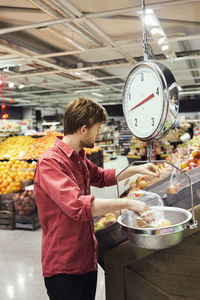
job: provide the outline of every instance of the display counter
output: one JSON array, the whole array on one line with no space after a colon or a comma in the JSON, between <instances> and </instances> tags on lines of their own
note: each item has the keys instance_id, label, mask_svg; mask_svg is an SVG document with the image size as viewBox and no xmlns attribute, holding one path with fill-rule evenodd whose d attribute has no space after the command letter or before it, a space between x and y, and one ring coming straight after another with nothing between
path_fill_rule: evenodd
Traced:
<instances>
[{"instance_id":1,"label":"display counter","mask_svg":"<svg viewBox=\"0 0 200 300\"><path fill-rule=\"evenodd\" d=\"M135 247L128 241L124 242L105 253L104 260L106 291L106 300L165 300L169 299L178 300L191 300L200 299L200 228L185 231L183 241L174 247L162 250L149 250ZM196 221L200 224L200 203L194 207Z\"/></svg>"}]
</instances>

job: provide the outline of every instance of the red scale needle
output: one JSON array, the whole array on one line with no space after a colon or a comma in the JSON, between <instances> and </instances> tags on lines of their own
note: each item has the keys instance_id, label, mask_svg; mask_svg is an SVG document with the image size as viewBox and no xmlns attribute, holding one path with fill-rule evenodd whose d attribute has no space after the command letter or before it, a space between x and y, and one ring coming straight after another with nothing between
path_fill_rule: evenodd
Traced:
<instances>
[{"instance_id":1,"label":"red scale needle","mask_svg":"<svg viewBox=\"0 0 200 300\"><path fill-rule=\"evenodd\" d=\"M154 93L153 93L140 102L135 106L132 108L130 109L132 110L138 107L149 100L154 97Z\"/></svg>"}]
</instances>

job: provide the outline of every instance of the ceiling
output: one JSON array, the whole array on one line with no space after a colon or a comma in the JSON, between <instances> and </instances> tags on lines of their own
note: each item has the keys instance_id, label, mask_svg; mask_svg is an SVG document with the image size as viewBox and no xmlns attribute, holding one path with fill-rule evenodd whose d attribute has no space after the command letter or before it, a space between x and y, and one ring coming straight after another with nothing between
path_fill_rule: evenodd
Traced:
<instances>
[{"instance_id":1,"label":"ceiling","mask_svg":"<svg viewBox=\"0 0 200 300\"><path fill-rule=\"evenodd\" d=\"M8 82L12 81L16 85L12 88L13 106L20 106L55 107L63 109L68 101L84 95L96 100L104 104L112 104L121 103L124 83L128 74L135 64L143 59L142 36L141 10L142 0L117 0L113 1L103 0L19 0L0 0L0 70L3 71L4 81ZM162 45L158 45L156 35L151 34L152 24L146 25L148 42L151 46L156 59L160 61L170 68L173 73L180 88L180 99L188 98L192 99L200 94L200 1L190 0L177 0L173 1L159 0L145 0L146 9L152 9L159 23L169 48L166 52L161 49ZM7 87L5 99L10 100L10 91ZM24 88L19 89L20 84L24 84Z\"/></svg>"}]
</instances>

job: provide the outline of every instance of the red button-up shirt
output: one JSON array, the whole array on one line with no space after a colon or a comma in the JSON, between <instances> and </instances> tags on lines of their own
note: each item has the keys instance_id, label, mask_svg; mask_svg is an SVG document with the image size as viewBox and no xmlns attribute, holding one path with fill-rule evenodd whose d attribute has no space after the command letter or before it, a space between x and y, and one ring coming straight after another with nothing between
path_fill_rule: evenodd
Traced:
<instances>
[{"instance_id":1,"label":"red button-up shirt","mask_svg":"<svg viewBox=\"0 0 200 300\"><path fill-rule=\"evenodd\" d=\"M35 175L34 184L35 193L39 216L42 229L42 259L43 275L46 277L60 273L73 274L80 274L97 269L97 242L94 233L94 228L93 217L91 213L91 202L95 199L90 193L90 186L102 187L116 184L115 169L110 169L104 170L98 167L88 160L83 149L78 153L62 141L62 137L56 137L55 145L44 153L38 161Z\"/></svg>"}]
</instances>

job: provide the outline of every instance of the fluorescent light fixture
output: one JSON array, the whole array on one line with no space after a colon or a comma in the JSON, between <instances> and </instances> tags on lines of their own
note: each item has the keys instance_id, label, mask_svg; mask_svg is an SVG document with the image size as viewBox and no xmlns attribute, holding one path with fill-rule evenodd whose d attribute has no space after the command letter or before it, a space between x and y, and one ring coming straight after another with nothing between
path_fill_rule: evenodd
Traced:
<instances>
[{"instance_id":1,"label":"fluorescent light fixture","mask_svg":"<svg viewBox=\"0 0 200 300\"><path fill-rule=\"evenodd\" d=\"M84 90L78 90L73 92L75 93L79 93L90 92L94 92L102 90L100 89L86 89Z\"/></svg>"},{"instance_id":2,"label":"fluorescent light fixture","mask_svg":"<svg viewBox=\"0 0 200 300\"><path fill-rule=\"evenodd\" d=\"M103 95L98 93L93 93L91 94L99 97L103 97Z\"/></svg>"},{"instance_id":3,"label":"fluorescent light fixture","mask_svg":"<svg viewBox=\"0 0 200 300\"><path fill-rule=\"evenodd\" d=\"M158 41L159 46L160 45L164 43L166 39L165 37L161 37Z\"/></svg>"},{"instance_id":4,"label":"fluorescent light fixture","mask_svg":"<svg viewBox=\"0 0 200 300\"><path fill-rule=\"evenodd\" d=\"M152 28L151 31L152 35L154 35L158 33L159 33L159 29L156 27Z\"/></svg>"},{"instance_id":5,"label":"fluorescent light fixture","mask_svg":"<svg viewBox=\"0 0 200 300\"><path fill-rule=\"evenodd\" d=\"M8 86L11 88L15 87L14 86L14 83L13 82L9 82Z\"/></svg>"},{"instance_id":6,"label":"fluorescent light fixture","mask_svg":"<svg viewBox=\"0 0 200 300\"><path fill-rule=\"evenodd\" d=\"M78 76L82 75L81 74L80 72L75 72L74 74Z\"/></svg>"},{"instance_id":7,"label":"fluorescent light fixture","mask_svg":"<svg viewBox=\"0 0 200 300\"><path fill-rule=\"evenodd\" d=\"M95 81L97 79L91 76L90 77L86 77L86 80L91 81Z\"/></svg>"},{"instance_id":8,"label":"fluorescent light fixture","mask_svg":"<svg viewBox=\"0 0 200 300\"><path fill-rule=\"evenodd\" d=\"M148 9L145 9L146 14L153 14L155 12L151 9L147 8Z\"/></svg>"},{"instance_id":9,"label":"fluorescent light fixture","mask_svg":"<svg viewBox=\"0 0 200 300\"><path fill-rule=\"evenodd\" d=\"M43 122L42 125L59 125L61 123L59 122Z\"/></svg>"},{"instance_id":10,"label":"fluorescent light fixture","mask_svg":"<svg viewBox=\"0 0 200 300\"><path fill-rule=\"evenodd\" d=\"M0 86L3 82L2 79L1 81L0 79Z\"/></svg>"},{"instance_id":11,"label":"fluorescent light fixture","mask_svg":"<svg viewBox=\"0 0 200 300\"><path fill-rule=\"evenodd\" d=\"M178 94L183 95L191 95L200 94L200 93L199 89L198 91L180 91L180 93Z\"/></svg>"},{"instance_id":12,"label":"fluorescent light fixture","mask_svg":"<svg viewBox=\"0 0 200 300\"><path fill-rule=\"evenodd\" d=\"M181 85L180 87L178 84L178 90L181 91L182 91Z\"/></svg>"},{"instance_id":13,"label":"fluorescent light fixture","mask_svg":"<svg viewBox=\"0 0 200 300\"><path fill-rule=\"evenodd\" d=\"M67 37L64 37L65 39L73 45L80 50L85 51L83 50L87 50L86 49L79 45L74 41Z\"/></svg>"},{"instance_id":14,"label":"fluorescent light fixture","mask_svg":"<svg viewBox=\"0 0 200 300\"><path fill-rule=\"evenodd\" d=\"M145 18L145 24L148 26L154 26L158 25L157 21L156 20L153 16L154 15L146 15Z\"/></svg>"},{"instance_id":15,"label":"fluorescent light fixture","mask_svg":"<svg viewBox=\"0 0 200 300\"><path fill-rule=\"evenodd\" d=\"M167 45L163 45L161 49L164 51L168 50L169 48L169 46Z\"/></svg>"},{"instance_id":16,"label":"fluorescent light fixture","mask_svg":"<svg viewBox=\"0 0 200 300\"><path fill-rule=\"evenodd\" d=\"M23 83L22 85L21 83L18 87L19 89L23 89L24 87Z\"/></svg>"}]
</instances>

